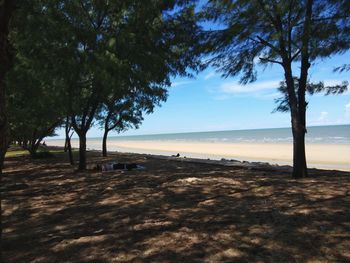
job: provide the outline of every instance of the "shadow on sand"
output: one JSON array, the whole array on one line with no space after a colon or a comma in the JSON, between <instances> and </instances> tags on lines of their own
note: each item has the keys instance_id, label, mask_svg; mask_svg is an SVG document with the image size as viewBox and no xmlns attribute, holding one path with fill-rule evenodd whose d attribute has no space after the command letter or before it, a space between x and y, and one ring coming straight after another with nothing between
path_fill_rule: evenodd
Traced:
<instances>
[{"instance_id":1,"label":"shadow on sand","mask_svg":"<svg viewBox=\"0 0 350 263\"><path fill-rule=\"evenodd\" d=\"M3 256L5 262L120 262L297 262L320 261L344 262L350 260L350 173L326 171L311 171L312 177L297 182L290 178L288 173L268 171L256 171L210 165L158 160L150 157L115 155L118 160L137 162L147 167L145 171L134 171L101 173L97 172L75 173L73 169L59 158L47 160L31 160L23 158L8 158L3 183L2 195L3 203Z\"/></svg>"}]
</instances>

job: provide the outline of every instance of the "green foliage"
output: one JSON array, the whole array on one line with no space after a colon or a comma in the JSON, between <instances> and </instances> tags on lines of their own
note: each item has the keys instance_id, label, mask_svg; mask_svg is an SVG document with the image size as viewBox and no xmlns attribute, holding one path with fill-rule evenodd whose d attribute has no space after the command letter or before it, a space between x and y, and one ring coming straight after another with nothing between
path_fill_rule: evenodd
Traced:
<instances>
[{"instance_id":1,"label":"green foliage","mask_svg":"<svg viewBox=\"0 0 350 263\"><path fill-rule=\"evenodd\" d=\"M108 132L111 130L116 130L117 132L121 132L131 128L138 128L143 119L143 114L149 114L153 112L155 106L160 106L161 102L166 100L167 96L167 90L162 87L146 83L145 87L139 86L136 88L126 86L125 82L120 81L114 89L112 87L110 94L102 105L102 108L99 112L97 119L104 130Z\"/></svg>"},{"instance_id":2,"label":"green foliage","mask_svg":"<svg viewBox=\"0 0 350 263\"><path fill-rule=\"evenodd\" d=\"M22 1L13 26L12 37L17 49L16 66L9 80L13 89L8 100L11 104L13 136L33 137L33 129L47 127L49 123L55 123L68 115L74 129L80 137L84 138L97 117L110 113L109 122L111 127L118 123L118 130L137 126L142 120L142 113L151 113L155 105L160 105L160 101L165 101L167 94L166 88L170 86L170 79L176 75L191 76L187 68L195 72L199 70L201 65L195 43L199 36L192 1L164 1L160 0L144 1L133 0L121 1L98 1L94 0L78 1L54 0Z\"/></svg>"},{"instance_id":3,"label":"green foliage","mask_svg":"<svg viewBox=\"0 0 350 263\"><path fill-rule=\"evenodd\" d=\"M23 142L25 146L33 155L37 150L43 137L53 136L56 128L60 126L64 110L61 86L49 71L44 68L46 61L44 57L41 57L40 53L36 53L37 49L41 48L44 53L46 49L43 48L44 42L37 44L37 34L42 28L37 28L38 22L34 17L37 2L33 1L33 5L26 6L27 2L24 0L14 18L10 36L15 50L14 66L7 76L8 93L7 97L11 140ZM38 20L42 19L38 16Z\"/></svg>"},{"instance_id":4,"label":"green foliage","mask_svg":"<svg viewBox=\"0 0 350 263\"><path fill-rule=\"evenodd\" d=\"M208 62L217 67L226 76L234 76L241 74L242 84L256 80L255 61L259 60L259 64L265 65L271 63L282 64L288 62L300 61L302 57L303 42L308 37L309 63L317 58L328 57L332 55L345 52L350 46L350 19L349 14L350 6L349 1L344 0L314 1L312 5L312 15L309 28L305 32L306 10L307 0L300 1L290 0L283 1L245 0L235 1L211 0L207 5L202 15L204 18L220 24L220 28L203 33L207 43L205 50L213 56Z\"/></svg>"},{"instance_id":5,"label":"green foliage","mask_svg":"<svg viewBox=\"0 0 350 263\"><path fill-rule=\"evenodd\" d=\"M323 93L326 95L335 95L340 94L346 91L348 87L348 82L344 81L340 84L332 86L325 86L323 81L316 83L312 83L308 82L306 88L307 94L312 95L316 93ZM290 107L288 97L287 86L285 81L281 81L279 86L278 89L283 95L279 98L275 99L275 102L277 105L273 112L288 112L290 111ZM299 81L297 77L293 78L294 82L294 86L297 93L299 82ZM306 105L308 105L308 102L306 102Z\"/></svg>"},{"instance_id":6,"label":"green foliage","mask_svg":"<svg viewBox=\"0 0 350 263\"><path fill-rule=\"evenodd\" d=\"M335 72L339 72L341 73L346 71L350 71L350 64L342 64L344 65L335 68L334 71Z\"/></svg>"},{"instance_id":7,"label":"green foliage","mask_svg":"<svg viewBox=\"0 0 350 263\"><path fill-rule=\"evenodd\" d=\"M52 86L48 86L43 83L39 79L35 77L31 68L23 64L20 57L17 58L13 70L9 73L8 80L9 93L8 96L8 103L9 121L12 139L17 140L32 140L54 135L55 128L58 127L62 119L62 111L60 110L62 106L59 102ZM20 51L18 48L18 56L20 55Z\"/></svg>"}]
</instances>

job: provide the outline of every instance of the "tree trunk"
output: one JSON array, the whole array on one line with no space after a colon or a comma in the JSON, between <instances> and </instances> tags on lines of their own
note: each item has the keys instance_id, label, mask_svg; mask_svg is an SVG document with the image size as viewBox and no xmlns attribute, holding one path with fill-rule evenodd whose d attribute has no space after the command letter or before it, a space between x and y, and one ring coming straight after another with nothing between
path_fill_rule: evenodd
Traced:
<instances>
[{"instance_id":1,"label":"tree trunk","mask_svg":"<svg viewBox=\"0 0 350 263\"><path fill-rule=\"evenodd\" d=\"M72 150L70 139L69 137L68 144L68 152L69 160L71 165L74 165L74 160Z\"/></svg>"},{"instance_id":2,"label":"tree trunk","mask_svg":"<svg viewBox=\"0 0 350 263\"><path fill-rule=\"evenodd\" d=\"M0 2L0 184L2 184L2 174L5 155L8 147L8 130L7 126L6 103L6 95L5 78L6 74L10 68L12 63L12 58L11 47L8 39L9 27L9 22L14 12L15 8L16 0L4 0ZM2 219L1 194L0 197L0 262L2 262Z\"/></svg>"},{"instance_id":3,"label":"tree trunk","mask_svg":"<svg viewBox=\"0 0 350 263\"><path fill-rule=\"evenodd\" d=\"M306 162L305 143L305 130L304 126L300 124L298 120L294 120L292 125L293 139L293 172L292 174L294 178L302 178L307 177L307 166Z\"/></svg>"},{"instance_id":4,"label":"tree trunk","mask_svg":"<svg viewBox=\"0 0 350 263\"><path fill-rule=\"evenodd\" d=\"M298 89L298 111L297 118L295 118L296 123L293 128L294 150L293 154L294 156L294 161L293 178L302 178L307 176L307 169L305 151L305 144L306 122L306 106L305 95L308 75L308 71L310 67L309 57L309 42L311 34L311 24L312 12L313 0L307 0L305 8L305 13L304 30L302 38L301 57L300 73Z\"/></svg>"},{"instance_id":5,"label":"tree trunk","mask_svg":"<svg viewBox=\"0 0 350 263\"><path fill-rule=\"evenodd\" d=\"M0 84L0 174L2 174L2 172L4 161L4 157L7 150L7 118L6 114L5 97L5 85L4 81L1 75Z\"/></svg>"},{"instance_id":6,"label":"tree trunk","mask_svg":"<svg viewBox=\"0 0 350 263\"><path fill-rule=\"evenodd\" d=\"M65 129L66 140L65 141L65 151L68 151L69 160L71 165L74 165L74 161L72 152L71 141L70 130L71 128L69 124L69 120L68 117L67 117Z\"/></svg>"},{"instance_id":7,"label":"tree trunk","mask_svg":"<svg viewBox=\"0 0 350 263\"><path fill-rule=\"evenodd\" d=\"M70 138L69 134L70 130L69 124L67 119L65 127L65 139L64 152L67 152L68 151L68 147L70 143Z\"/></svg>"},{"instance_id":8,"label":"tree trunk","mask_svg":"<svg viewBox=\"0 0 350 263\"><path fill-rule=\"evenodd\" d=\"M35 130L33 133L33 137L30 142L29 146L27 150L28 150L31 156L31 157L35 156L40 145L40 141L41 142L43 138L41 137L37 138L37 133L39 133Z\"/></svg>"},{"instance_id":9,"label":"tree trunk","mask_svg":"<svg viewBox=\"0 0 350 263\"><path fill-rule=\"evenodd\" d=\"M67 152L68 151L68 147L67 134L65 139L64 150L63 148L64 152Z\"/></svg>"},{"instance_id":10,"label":"tree trunk","mask_svg":"<svg viewBox=\"0 0 350 263\"><path fill-rule=\"evenodd\" d=\"M2 169L3 169L4 157L8 147L8 137L6 109L6 95L5 78L6 74L10 68L12 63L12 57L11 46L8 39L9 27L9 22L13 14L15 5L15 0L6 0L0 2L0 179L1 181Z\"/></svg>"},{"instance_id":11,"label":"tree trunk","mask_svg":"<svg viewBox=\"0 0 350 263\"><path fill-rule=\"evenodd\" d=\"M70 137L68 137L67 143L67 147L69 159L70 164L73 165L74 165L74 160L72 150Z\"/></svg>"},{"instance_id":12,"label":"tree trunk","mask_svg":"<svg viewBox=\"0 0 350 263\"><path fill-rule=\"evenodd\" d=\"M32 157L36 155L38 149L40 144L40 143L39 139L38 142L35 142L35 141L31 143L29 149L28 147L28 151L30 152L30 154Z\"/></svg>"},{"instance_id":13,"label":"tree trunk","mask_svg":"<svg viewBox=\"0 0 350 263\"><path fill-rule=\"evenodd\" d=\"M78 169L81 170L86 170L86 132L83 131L78 134L79 136L79 165Z\"/></svg>"},{"instance_id":14,"label":"tree trunk","mask_svg":"<svg viewBox=\"0 0 350 263\"><path fill-rule=\"evenodd\" d=\"M287 86L288 97L288 101L290 109L293 139L293 169L292 176L295 178L302 178L307 176L307 170L305 149L306 117L306 108L305 95L306 81L305 86L301 86L299 81L298 94L295 93L295 84L293 78L291 64L289 60L285 59L286 63L284 64L285 78Z\"/></svg>"},{"instance_id":15,"label":"tree trunk","mask_svg":"<svg viewBox=\"0 0 350 263\"><path fill-rule=\"evenodd\" d=\"M299 81L298 86L298 104L297 117L294 116L293 125L293 138L294 142L293 159L293 178L300 178L307 177L307 169L305 149L306 118L306 108L307 104L305 98L306 88L308 75L308 71L310 67L309 58L309 42L311 35L311 26L312 12L313 0L309 0L306 2L305 11L306 9L305 17L302 40L301 57L301 65Z\"/></svg>"},{"instance_id":16,"label":"tree trunk","mask_svg":"<svg viewBox=\"0 0 350 263\"><path fill-rule=\"evenodd\" d=\"M102 148L102 153L103 157L107 157L107 139L109 130L107 129L105 129L103 137Z\"/></svg>"}]
</instances>

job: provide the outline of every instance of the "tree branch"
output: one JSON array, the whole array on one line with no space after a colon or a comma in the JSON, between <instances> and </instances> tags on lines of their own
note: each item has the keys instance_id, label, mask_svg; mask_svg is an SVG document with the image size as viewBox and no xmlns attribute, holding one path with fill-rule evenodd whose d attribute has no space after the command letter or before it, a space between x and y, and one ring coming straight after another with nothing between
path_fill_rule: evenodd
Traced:
<instances>
[{"instance_id":1,"label":"tree branch","mask_svg":"<svg viewBox=\"0 0 350 263\"><path fill-rule=\"evenodd\" d=\"M275 51L276 52L280 54L280 50L269 42L265 40L259 36L257 36L257 38L259 41L254 40L257 42L264 45L269 47Z\"/></svg>"},{"instance_id":2,"label":"tree branch","mask_svg":"<svg viewBox=\"0 0 350 263\"><path fill-rule=\"evenodd\" d=\"M278 25L276 21L271 14L265 7L265 3L261 0L258 0L258 2L261 7L263 11L267 16L272 24L274 25L276 30L278 31L279 29L278 30Z\"/></svg>"},{"instance_id":3,"label":"tree branch","mask_svg":"<svg viewBox=\"0 0 350 263\"><path fill-rule=\"evenodd\" d=\"M96 29L96 28L95 24L93 20L86 9L84 4L82 0L79 1L82 8L86 16L90 22L93 28Z\"/></svg>"},{"instance_id":4,"label":"tree branch","mask_svg":"<svg viewBox=\"0 0 350 263\"><path fill-rule=\"evenodd\" d=\"M297 58L297 56L301 53L301 49L300 49L291 57L291 61L292 61Z\"/></svg>"},{"instance_id":5,"label":"tree branch","mask_svg":"<svg viewBox=\"0 0 350 263\"><path fill-rule=\"evenodd\" d=\"M279 61L266 58L259 57L260 60L272 63L274 63L278 64L283 65L283 63Z\"/></svg>"}]
</instances>

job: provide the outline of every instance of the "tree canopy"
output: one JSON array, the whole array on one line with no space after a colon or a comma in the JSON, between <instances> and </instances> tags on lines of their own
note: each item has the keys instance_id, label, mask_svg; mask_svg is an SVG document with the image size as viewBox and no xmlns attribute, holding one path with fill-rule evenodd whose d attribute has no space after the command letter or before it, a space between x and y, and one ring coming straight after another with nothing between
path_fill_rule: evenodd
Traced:
<instances>
[{"instance_id":1,"label":"tree canopy","mask_svg":"<svg viewBox=\"0 0 350 263\"><path fill-rule=\"evenodd\" d=\"M298 1L294 0L280 1L249 0L240 1L211 0L207 5L202 15L211 21L219 23L221 27L217 30L211 30L205 34L207 41L207 50L213 56L209 61L221 71L224 76L234 76L241 74L242 83L255 81L257 76L256 64L282 64L288 62L302 61L302 51L308 52L308 62L311 63L319 58L326 58L332 55L343 53L349 49L350 45L349 1L343 0L315 1L308 0ZM306 15L306 11L312 13Z\"/></svg>"},{"instance_id":2,"label":"tree canopy","mask_svg":"<svg viewBox=\"0 0 350 263\"><path fill-rule=\"evenodd\" d=\"M58 107L62 120L69 115L71 125L80 138L80 168L85 169L86 134L96 119L108 107L115 106L129 99L128 111L116 112L119 107L114 107L113 115L123 117L123 125L141 122L143 111L150 113L154 106L165 100L171 77L180 76L190 76L189 69L196 73L200 68L200 61L195 45L198 38L194 5L189 1L138 1L134 0L124 1L110 1L104 2L92 0L81 1L51 0L37 0L35 1L23 1L16 15L13 38L18 50L17 59L28 69L34 80L30 83L41 87L35 89L59 98L56 103L64 107ZM15 92L26 92L30 85L22 89L18 88ZM33 109L39 110L40 101ZM48 98L42 106L46 105L50 102ZM22 73L21 67L14 69Z\"/></svg>"}]
</instances>

